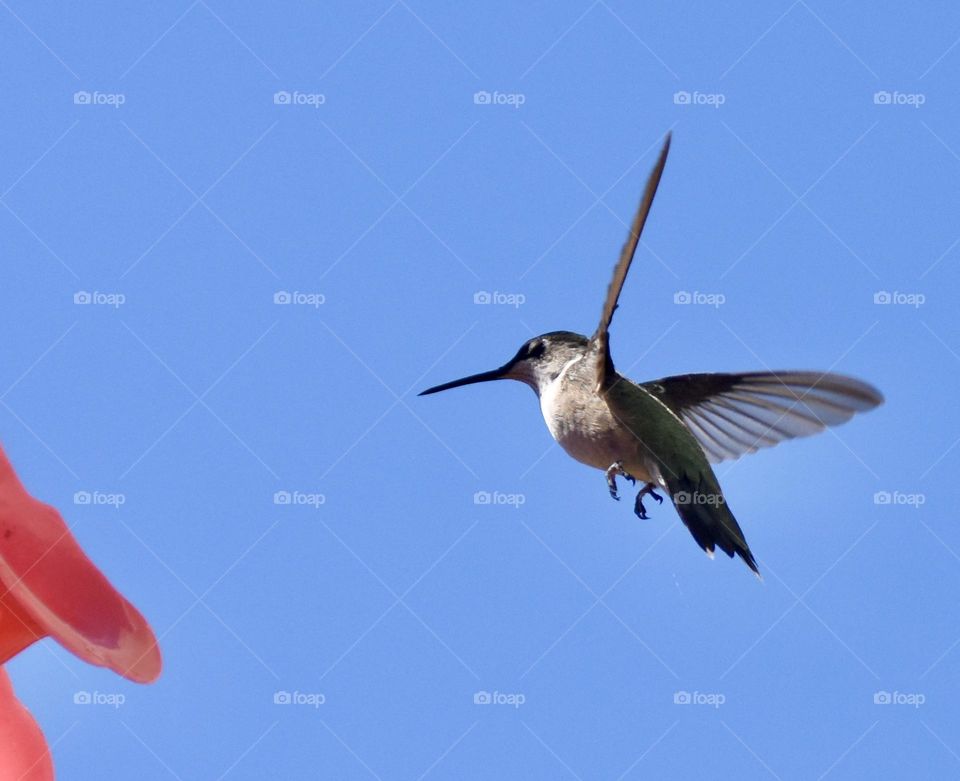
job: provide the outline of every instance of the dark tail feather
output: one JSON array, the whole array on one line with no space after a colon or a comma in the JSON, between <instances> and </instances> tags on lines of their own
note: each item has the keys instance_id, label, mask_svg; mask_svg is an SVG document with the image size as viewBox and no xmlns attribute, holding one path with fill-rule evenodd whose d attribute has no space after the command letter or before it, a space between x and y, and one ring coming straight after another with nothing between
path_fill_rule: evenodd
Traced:
<instances>
[{"instance_id":1,"label":"dark tail feather","mask_svg":"<svg viewBox=\"0 0 960 781\"><path fill-rule=\"evenodd\" d=\"M699 546L710 554L718 547L729 556L739 555L753 572L759 577L759 570L755 559L749 548L742 531L726 503L718 484L707 475L696 479L684 474L677 477L667 478L667 485L673 502L682 520Z\"/></svg>"}]
</instances>

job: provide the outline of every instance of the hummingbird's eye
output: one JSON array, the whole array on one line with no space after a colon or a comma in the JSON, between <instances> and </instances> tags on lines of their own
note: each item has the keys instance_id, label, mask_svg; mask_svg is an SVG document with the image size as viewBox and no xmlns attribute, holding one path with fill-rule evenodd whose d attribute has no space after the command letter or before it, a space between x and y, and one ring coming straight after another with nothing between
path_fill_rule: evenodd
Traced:
<instances>
[{"instance_id":1,"label":"hummingbird's eye","mask_svg":"<svg viewBox=\"0 0 960 781\"><path fill-rule=\"evenodd\" d=\"M542 340L536 340L528 345L527 357L535 359L540 357L544 354L546 346Z\"/></svg>"}]
</instances>

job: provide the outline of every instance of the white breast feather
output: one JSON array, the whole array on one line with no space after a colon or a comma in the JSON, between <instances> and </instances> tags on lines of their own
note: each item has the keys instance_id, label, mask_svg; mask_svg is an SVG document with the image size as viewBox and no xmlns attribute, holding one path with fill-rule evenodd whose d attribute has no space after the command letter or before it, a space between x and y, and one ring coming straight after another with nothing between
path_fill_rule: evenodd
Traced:
<instances>
[{"instance_id":1,"label":"white breast feather","mask_svg":"<svg viewBox=\"0 0 960 781\"><path fill-rule=\"evenodd\" d=\"M584 357L578 356L568 361L555 379L543 387L540 393L541 412L551 435L571 457L582 463L604 470L617 460L623 460L628 469L638 480L659 482L659 471L654 464L645 459L640 458L634 437L621 425L617 425L603 406L587 410L571 408L569 404L561 403L561 396L571 389L564 389L565 376L573 365ZM575 420L568 419L573 411Z\"/></svg>"}]
</instances>

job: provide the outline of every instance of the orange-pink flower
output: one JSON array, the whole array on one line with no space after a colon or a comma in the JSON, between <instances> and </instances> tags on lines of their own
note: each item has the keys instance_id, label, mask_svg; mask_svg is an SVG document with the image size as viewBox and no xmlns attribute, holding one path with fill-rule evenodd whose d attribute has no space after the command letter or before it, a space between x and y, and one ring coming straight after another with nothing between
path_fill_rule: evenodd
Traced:
<instances>
[{"instance_id":1,"label":"orange-pink flower","mask_svg":"<svg viewBox=\"0 0 960 781\"><path fill-rule=\"evenodd\" d=\"M83 660L95 665L107 667L135 682L148 683L156 679L161 672L161 656L155 635L142 615L114 587L82 551L57 509L32 497L22 485L4 452L0 447L0 665L37 640L49 636ZM0 669L0 781L19 777L43 779L52 778L52 768L42 735L30 715L17 700L4 670Z\"/></svg>"},{"instance_id":2,"label":"orange-pink flower","mask_svg":"<svg viewBox=\"0 0 960 781\"><path fill-rule=\"evenodd\" d=\"M0 779L26 781L50 781L54 778L52 760L43 734L29 712L17 699L6 671L0 668Z\"/></svg>"}]
</instances>

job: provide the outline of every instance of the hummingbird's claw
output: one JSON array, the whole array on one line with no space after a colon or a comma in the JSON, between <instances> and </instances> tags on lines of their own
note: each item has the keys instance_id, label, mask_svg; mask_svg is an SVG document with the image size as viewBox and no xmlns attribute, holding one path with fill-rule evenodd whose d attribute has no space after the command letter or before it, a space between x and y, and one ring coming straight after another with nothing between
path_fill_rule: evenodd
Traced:
<instances>
[{"instance_id":1,"label":"hummingbird's claw","mask_svg":"<svg viewBox=\"0 0 960 781\"><path fill-rule=\"evenodd\" d=\"M621 461L616 461L606 471L606 478L609 492L612 498L619 501L619 497L615 480L616 476L620 475L629 480L631 484L637 483L634 477L624 470L623 465Z\"/></svg>"},{"instance_id":2,"label":"hummingbird's claw","mask_svg":"<svg viewBox=\"0 0 960 781\"><path fill-rule=\"evenodd\" d=\"M638 493L636 497L634 511L639 518L645 520L649 518L647 514L642 500L644 496L648 494L653 497L655 501L660 505L663 501L663 497L656 493L654 483L647 483Z\"/></svg>"},{"instance_id":3,"label":"hummingbird's claw","mask_svg":"<svg viewBox=\"0 0 960 781\"><path fill-rule=\"evenodd\" d=\"M617 473L614 468L616 464L607 470L606 475L607 484L610 495L615 500L619 501L619 497L615 480L615 477Z\"/></svg>"}]
</instances>

